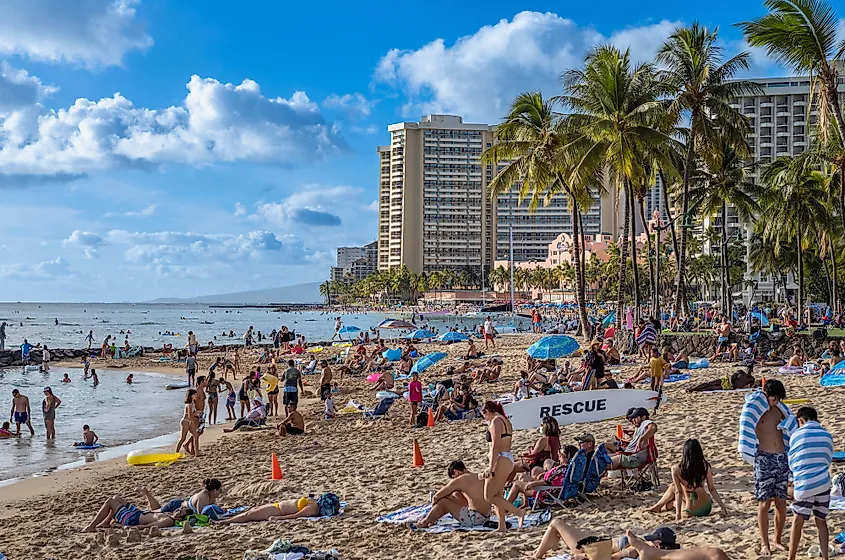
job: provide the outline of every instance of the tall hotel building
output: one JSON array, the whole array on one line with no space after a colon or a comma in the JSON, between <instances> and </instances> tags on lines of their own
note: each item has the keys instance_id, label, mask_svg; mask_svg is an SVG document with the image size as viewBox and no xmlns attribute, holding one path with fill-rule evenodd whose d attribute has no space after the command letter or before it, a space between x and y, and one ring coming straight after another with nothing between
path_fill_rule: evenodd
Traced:
<instances>
[{"instance_id":1,"label":"tall hotel building","mask_svg":"<svg viewBox=\"0 0 845 560\"><path fill-rule=\"evenodd\" d=\"M480 157L484 149L493 144L493 129L489 125L464 123L462 117L447 115L428 115L419 122L404 122L387 126L391 139L390 145L378 148L380 163L378 266L380 270L406 265L413 272L430 272L446 268L458 271L469 268L480 278L482 266L489 266L495 258L495 211L486 194L489 174L482 168Z\"/></svg>"}]
</instances>

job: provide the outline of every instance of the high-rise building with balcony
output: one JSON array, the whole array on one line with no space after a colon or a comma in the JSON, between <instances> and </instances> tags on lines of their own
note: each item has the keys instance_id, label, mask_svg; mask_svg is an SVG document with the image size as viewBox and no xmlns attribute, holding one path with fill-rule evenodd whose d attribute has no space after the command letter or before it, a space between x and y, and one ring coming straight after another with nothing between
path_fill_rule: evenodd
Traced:
<instances>
[{"instance_id":1,"label":"high-rise building with balcony","mask_svg":"<svg viewBox=\"0 0 845 560\"><path fill-rule=\"evenodd\" d=\"M482 266L490 267L495 257L495 210L486 195L488 180L480 162L481 153L493 143L493 129L490 125L465 123L461 117L449 115L429 115L416 122L397 123L387 127L391 137L391 145L378 148L380 167L378 266L380 270L406 265L413 272L430 272L446 268L457 270L467 269L480 278Z\"/></svg>"}]
</instances>

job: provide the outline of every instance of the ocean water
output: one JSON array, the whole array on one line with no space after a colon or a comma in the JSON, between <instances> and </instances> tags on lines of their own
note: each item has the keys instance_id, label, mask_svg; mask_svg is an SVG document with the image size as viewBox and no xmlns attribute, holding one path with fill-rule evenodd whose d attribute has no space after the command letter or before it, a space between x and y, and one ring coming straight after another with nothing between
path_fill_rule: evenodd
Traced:
<instances>
[{"instance_id":1,"label":"ocean water","mask_svg":"<svg viewBox=\"0 0 845 560\"><path fill-rule=\"evenodd\" d=\"M179 428L185 391L164 389L164 385L174 381L174 377L158 374L134 372L134 384L126 385L125 380L130 371L97 369L100 382L95 388L90 380L84 380L82 369L51 368L50 373L24 372L22 367L0 369L0 401L3 407L2 422L8 420L8 412L11 408L11 391L16 388L30 399L31 419L36 435L31 437L26 426L22 425L21 438L0 438L0 481L46 473L69 463L113 456L109 451L119 446L172 433ZM44 386L50 386L62 403L56 412L56 441L46 442L41 405ZM88 423L107 448L100 450L77 450L71 444L82 439L82 427ZM60 381L67 372L72 381L68 384Z\"/></svg>"},{"instance_id":2,"label":"ocean water","mask_svg":"<svg viewBox=\"0 0 845 560\"><path fill-rule=\"evenodd\" d=\"M58 348L82 348L87 346L86 337L89 329L93 329L95 348L99 348L106 336L111 334L122 347L127 330L130 344L157 347L170 342L176 347L184 347L189 329L195 333L200 343L231 344L242 342L242 336L250 326L266 335L284 325L312 341L328 340L333 336L336 312L313 311L278 313L268 309L229 309L211 308L207 305L159 304L63 304L1 303L0 308L0 321L8 322L6 348L16 348L26 339L32 344L39 343ZM442 332L450 326L462 328L477 328L483 321L483 317L433 316L415 320L420 327L427 325ZM380 313L340 314L344 324L366 329L376 326L388 316ZM511 317L500 316L497 324L511 324ZM518 324L528 328L528 320L519 319ZM391 337L395 332L384 331L382 337ZM178 334L174 337L162 334L167 331ZM235 337L227 336L231 330Z\"/></svg>"}]
</instances>

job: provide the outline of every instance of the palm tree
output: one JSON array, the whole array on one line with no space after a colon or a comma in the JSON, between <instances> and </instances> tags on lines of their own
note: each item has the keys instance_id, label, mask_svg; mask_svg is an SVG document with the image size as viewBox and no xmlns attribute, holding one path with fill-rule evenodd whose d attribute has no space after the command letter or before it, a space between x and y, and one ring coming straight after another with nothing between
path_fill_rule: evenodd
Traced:
<instances>
[{"instance_id":1,"label":"palm tree","mask_svg":"<svg viewBox=\"0 0 845 560\"><path fill-rule=\"evenodd\" d=\"M818 105L820 131L827 131L832 116L841 143L845 146L845 125L837 89L838 71L834 60L843 56L843 46L837 43L837 29L840 20L830 6L823 0L766 0L765 4L771 12L755 20L743 22L737 25L744 31L747 42L754 47L764 47L774 60L800 74L809 74L812 80L812 93L818 92L822 102Z\"/></svg>"},{"instance_id":2,"label":"palm tree","mask_svg":"<svg viewBox=\"0 0 845 560\"><path fill-rule=\"evenodd\" d=\"M538 92L518 94L506 116L496 130L496 142L482 154L482 162L488 165L498 166L500 162L507 162L489 184L490 197L494 202L500 194L518 187L520 199L530 197L529 207L532 211L537 208L541 200L548 205L556 194L566 193L572 217L574 253L579 256L582 251L578 230L581 208L589 207L591 197L584 181L564 181L562 150L566 140L562 126L562 115L555 109L557 99L546 99ZM577 289L576 300L579 311L579 333L588 320L583 283L583 271L580 266L576 266Z\"/></svg>"},{"instance_id":3,"label":"palm tree","mask_svg":"<svg viewBox=\"0 0 845 560\"><path fill-rule=\"evenodd\" d=\"M807 245L819 231L831 226L832 218L827 196L828 192L827 177L818 171L813 170L800 159L783 155L775 160L765 168L761 176L762 181L766 188L761 204L762 208L761 216L764 238L774 241L779 244L794 242L797 255L797 272L798 294L797 302L798 320L803 321L803 308L805 301L804 252Z\"/></svg>"},{"instance_id":4,"label":"palm tree","mask_svg":"<svg viewBox=\"0 0 845 560\"><path fill-rule=\"evenodd\" d=\"M562 152L568 157L571 170L565 179L568 184L600 184L606 175L615 184L617 193L624 192L626 196L626 210L621 241L622 252L618 274L617 323L621 326L624 308L627 259L627 241L631 224L632 207L630 194L632 185L642 182L646 172L641 162L652 155L666 167L672 167L672 162L661 154L676 141L663 131L667 120L667 104L663 99L667 90L658 79L655 66L651 64L632 65L629 51L622 51L612 46L601 46L587 54L584 69L570 70L564 74L564 94L560 99L571 112L565 120L567 138L571 138ZM635 291L635 304L639 313L639 303Z\"/></svg>"},{"instance_id":5,"label":"palm tree","mask_svg":"<svg viewBox=\"0 0 845 560\"><path fill-rule=\"evenodd\" d=\"M683 284L686 253L690 226L689 191L696 153L704 153L719 135L725 135L737 142L741 142L747 128L745 118L729 105L736 97L760 91L760 86L748 81L731 81L736 72L748 68L749 54L744 52L722 62L722 49L717 43L717 30L712 31L694 22L691 26L676 29L664 44L657 56L658 63L668 68L662 78L674 92L671 110L680 120L688 118L689 126L686 143L686 159L684 163L681 201L682 209L681 237L677 257L675 308L677 313L686 308L687 301Z\"/></svg>"},{"instance_id":6,"label":"palm tree","mask_svg":"<svg viewBox=\"0 0 845 560\"><path fill-rule=\"evenodd\" d=\"M743 158L751 151L745 140L738 147L729 139L723 136L720 142L714 146L714 150L704 154L705 169L695 178L694 186L690 190L691 206L704 215L720 215L719 241L721 258L721 292L722 310L732 317L732 295L728 254L729 245L727 231L728 204L732 205L742 223L748 223L759 211L759 206L756 200L762 196L762 189L745 179L745 172L748 167Z\"/></svg>"},{"instance_id":7,"label":"palm tree","mask_svg":"<svg viewBox=\"0 0 845 560\"><path fill-rule=\"evenodd\" d=\"M319 292L321 296L325 298L326 304L330 304L331 300L331 282L327 280L319 285Z\"/></svg>"}]
</instances>

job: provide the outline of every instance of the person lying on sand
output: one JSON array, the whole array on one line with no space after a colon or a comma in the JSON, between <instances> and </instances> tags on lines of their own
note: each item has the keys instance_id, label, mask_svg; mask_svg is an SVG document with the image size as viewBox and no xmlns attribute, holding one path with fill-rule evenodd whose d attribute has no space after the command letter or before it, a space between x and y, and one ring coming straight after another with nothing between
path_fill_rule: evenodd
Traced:
<instances>
[{"instance_id":1,"label":"person lying on sand","mask_svg":"<svg viewBox=\"0 0 845 560\"><path fill-rule=\"evenodd\" d=\"M468 470L461 460L451 461L446 472L451 481L432 496L432 507L430 511L422 521L416 523L417 528L429 528L448 513L463 526L468 528L481 526L488 522L491 514L491 505L484 497L484 481L479 478L478 474Z\"/></svg>"},{"instance_id":2,"label":"person lying on sand","mask_svg":"<svg viewBox=\"0 0 845 560\"><path fill-rule=\"evenodd\" d=\"M305 433L305 426L304 419L297 409L297 403L292 403L289 407L289 414L277 427L278 436L284 437L289 434L292 435L300 435Z\"/></svg>"},{"instance_id":3,"label":"person lying on sand","mask_svg":"<svg viewBox=\"0 0 845 560\"><path fill-rule=\"evenodd\" d=\"M618 539L610 539L606 537L598 537L572 526L558 518L552 520L532 558L540 560L562 541L569 549L574 559L605 560L620 560L624 558L639 558L643 560L728 560L727 555L719 549L707 547L683 549L677 544L675 532L666 527L660 527L650 534L640 538L627 531L625 536Z\"/></svg>"},{"instance_id":4,"label":"person lying on sand","mask_svg":"<svg viewBox=\"0 0 845 560\"><path fill-rule=\"evenodd\" d=\"M329 493L324 493L315 500L310 497L303 497L296 499L290 499L254 507L240 514L214 522L221 524L242 523L268 521L277 521L307 517L330 516L339 513L340 503L336 495Z\"/></svg>"},{"instance_id":5,"label":"person lying on sand","mask_svg":"<svg viewBox=\"0 0 845 560\"><path fill-rule=\"evenodd\" d=\"M143 486L136 489L140 493L148 500L150 508L155 511L166 513L172 513L178 511L180 507L185 506L190 510L190 513L202 513L208 506L216 504L217 499L223 495L223 487L220 480L212 478L203 480L203 489L187 498L178 498L170 500L163 505L150 493L147 487Z\"/></svg>"},{"instance_id":6,"label":"person lying on sand","mask_svg":"<svg viewBox=\"0 0 845 560\"><path fill-rule=\"evenodd\" d=\"M687 392L704 392L722 390L736 390L753 388L756 380L752 374L754 363L749 361L746 370L736 370L730 375L726 374L721 378L715 380L704 382L686 389Z\"/></svg>"},{"instance_id":7,"label":"person lying on sand","mask_svg":"<svg viewBox=\"0 0 845 560\"><path fill-rule=\"evenodd\" d=\"M150 510L142 510L121 496L115 496L107 499L93 520L81 532L94 532L98 529L108 529L114 522L123 527L132 527L136 528L157 527L162 528L175 526L177 521L183 519L192 512L186 505L182 505L175 511L171 513L162 512L153 506L159 503L150 501Z\"/></svg>"}]
</instances>

